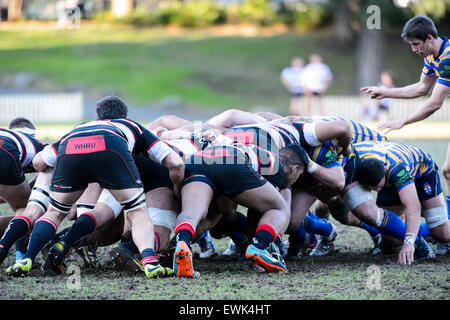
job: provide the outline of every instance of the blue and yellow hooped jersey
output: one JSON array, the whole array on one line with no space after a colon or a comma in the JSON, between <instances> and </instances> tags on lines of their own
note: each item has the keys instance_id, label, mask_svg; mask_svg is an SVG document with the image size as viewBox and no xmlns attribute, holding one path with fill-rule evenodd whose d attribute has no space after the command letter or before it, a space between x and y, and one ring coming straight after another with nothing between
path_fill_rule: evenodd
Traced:
<instances>
[{"instance_id":1,"label":"blue and yellow hooped jersey","mask_svg":"<svg viewBox=\"0 0 450 320\"><path fill-rule=\"evenodd\" d=\"M450 86L450 41L446 37L442 37L443 41L441 46L437 57L434 57L432 54L424 58L424 66L422 71L425 75L437 77L437 83L444 84L442 85Z\"/></svg>"},{"instance_id":2,"label":"blue and yellow hooped jersey","mask_svg":"<svg viewBox=\"0 0 450 320\"><path fill-rule=\"evenodd\" d=\"M336 154L333 150L331 142L327 142L319 146L313 148L308 151L308 154L311 160L322 166L326 168L338 167L340 164L338 160L338 156ZM293 184L293 188L299 187L303 189L311 191L315 189L317 190L323 188L323 184L311 175L307 173L303 173L297 181Z\"/></svg>"},{"instance_id":3,"label":"blue and yellow hooped jersey","mask_svg":"<svg viewBox=\"0 0 450 320\"><path fill-rule=\"evenodd\" d=\"M353 146L361 159L370 158L374 158L380 161L384 164L386 173L386 179L385 186L391 186L395 187L397 191L421 177L428 174L434 170L436 165L430 154L419 148L401 143L387 142L362 142Z\"/></svg>"},{"instance_id":4,"label":"blue and yellow hooped jersey","mask_svg":"<svg viewBox=\"0 0 450 320\"><path fill-rule=\"evenodd\" d=\"M367 126L353 120L340 117L329 117L315 116L310 119L315 122L328 121L340 120L344 121L348 123L352 131L352 143L357 143L365 141L388 141L388 138L377 131L368 127Z\"/></svg>"}]
</instances>

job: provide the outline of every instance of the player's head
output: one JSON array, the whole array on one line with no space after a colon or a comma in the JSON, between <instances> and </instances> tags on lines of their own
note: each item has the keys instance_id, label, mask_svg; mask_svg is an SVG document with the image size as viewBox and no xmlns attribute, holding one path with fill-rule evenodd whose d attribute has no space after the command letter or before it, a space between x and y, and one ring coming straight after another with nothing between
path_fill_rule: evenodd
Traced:
<instances>
[{"instance_id":1,"label":"player's head","mask_svg":"<svg viewBox=\"0 0 450 320\"><path fill-rule=\"evenodd\" d=\"M438 33L433 21L429 17L419 15L412 18L404 25L401 36L404 40L410 44L413 52L424 57L430 54L432 49L431 44L434 39L438 38Z\"/></svg>"},{"instance_id":2,"label":"player's head","mask_svg":"<svg viewBox=\"0 0 450 320\"><path fill-rule=\"evenodd\" d=\"M126 104L123 100L116 96L106 96L98 101L96 104L96 108L97 116L98 120L115 119L122 119L127 118L128 108Z\"/></svg>"},{"instance_id":3,"label":"player's head","mask_svg":"<svg viewBox=\"0 0 450 320\"><path fill-rule=\"evenodd\" d=\"M291 182L295 182L298 178L303 172L305 168L305 155L306 151L296 144L290 144L283 148L279 150L279 157L284 169L286 175L287 180L291 180Z\"/></svg>"},{"instance_id":4,"label":"player's head","mask_svg":"<svg viewBox=\"0 0 450 320\"><path fill-rule=\"evenodd\" d=\"M384 180L386 172L385 173L385 168L382 162L376 159L372 158L365 158L367 159L362 159L358 167L357 172L358 182L363 185L371 189L375 190L379 190L384 184Z\"/></svg>"},{"instance_id":5,"label":"player's head","mask_svg":"<svg viewBox=\"0 0 450 320\"><path fill-rule=\"evenodd\" d=\"M28 128L33 130L37 130L36 129L32 122L29 120L25 118L21 117L17 117L10 121L8 129Z\"/></svg>"}]
</instances>

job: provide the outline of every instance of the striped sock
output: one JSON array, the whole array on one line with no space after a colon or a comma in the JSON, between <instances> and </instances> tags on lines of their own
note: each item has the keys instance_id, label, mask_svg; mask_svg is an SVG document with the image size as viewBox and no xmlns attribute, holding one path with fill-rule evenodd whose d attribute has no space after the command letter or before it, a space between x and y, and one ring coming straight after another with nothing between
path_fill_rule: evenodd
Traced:
<instances>
[{"instance_id":1,"label":"striped sock","mask_svg":"<svg viewBox=\"0 0 450 320\"><path fill-rule=\"evenodd\" d=\"M157 265L159 264L159 259L152 248L147 248L143 250L140 255L141 258L141 262L140 262L142 266L145 266L146 264Z\"/></svg>"},{"instance_id":2,"label":"striped sock","mask_svg":"<svg viewBox=\"0 0 450 320\"><path fill-rule=\"evenodd\" d=\"M363 222L360 222L360 225L356 226L368 232L371 237L374 237L381 233L375 228Z\"/></svg>"},{"instance_id":3,"label":"striped sock","mask_svg":"<svg viewBox=\"0 0 450 320\"><path fill-rule=\"evenodd\" d=\"M14 243L19 239L27 235L30 229L31 223L27 217L23 216L17 216L12 219L9 223L3 236L0 241L0 245L8 251Z\"/></svg>"},{"instance_id":4,"label":"striped sock","mask_svg":"<svg viewBox=\"0 0 450 320\"><path fill-rule=\"evenodd\" d=\"M92 214L88 213L83 213L75 221L70 229L62 239L66 245L66 250L75 245L75 243L79 242L86 237L95 230L97 222L95 218Z\"/></svg>"},{"instance_id":5,"label":"striped sock","mask_svg":"<svg viewBox=\"0 0 450 320\"><path fill-rule=\"evenodd\" d=\"M315 219L309 216L305 216L304 224L305 226L305 231L308 233L315 234L327 237L331 234L332 230L332 225L326 219L318 218L317 215Z\"/></svg>"},{"instance_id":6,"label":"striped sock","mask_svg":"<svg viewBox=\"0 0 450 320\"><path fill-rule=\"evenodd\" d=\"M253 245L258 248L261 249L266 249L269 245L272 242L276 239L277 235L274 229L270 225L266 224L263 224L258 227L256 231L255 236L253 239Z\"/></svg>"},{"instance_id":7,"label":"striped sock","mask_svg":"<svg viewBox=\"0 0 450 320\"><path fill-rule=\"evenodd\" d=\"M40 218L35 224L33 230L30 237L28 249L22 259L29 258L34 261L37 255L54 237L57 230L57 226L52 220Z\"/></svg>"},{"instance_id":8,"label":"striped sock","mask_svg":"<svg viewBox=\"0 0 450 320\"><path fill-rule=\"evenodd\" d=\"M190 247L192 240L195 236L195 229L190 223L184 222L179 224L175 227L175 234L177 241L183 241Z\"/></svg>"}]
</instances>

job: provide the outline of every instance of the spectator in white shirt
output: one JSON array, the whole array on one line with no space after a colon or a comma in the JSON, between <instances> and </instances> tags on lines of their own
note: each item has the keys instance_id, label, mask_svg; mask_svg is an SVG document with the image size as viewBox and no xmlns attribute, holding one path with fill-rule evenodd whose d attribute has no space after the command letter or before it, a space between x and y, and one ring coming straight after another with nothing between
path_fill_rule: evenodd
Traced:
<instances>
[{"instance_id":1,"label":"spectator in white shirt","mask_svg":"<svg viewBox=\"0 0 450 320\"><path fill-rule=\"evenodd\" d=\"M310 54L309 64L302 70L302 83L306 99L306 110L307 116L311 116L312 106L313 100L317 100L319 113L321 115L325 115L323 97L331 84L333 77L332 73L330 69L327 65L323 63L320 55L316 54Z\"/></svg>"},{"instance_id":2,"label":"spectator in white shirt","mask_svg":"<svg viewBox=\"0 0 450 320\"><path fill-rule=\"evenodd\" d=\"M280 78L283 85L290 94L289 115L300 115L300 99L303 95L303 90L301 80L301 74L304 64L304 60L301 58L296 56L291 59L291 65L287 67L282 70Z\"/></svg>"}]
</instances>

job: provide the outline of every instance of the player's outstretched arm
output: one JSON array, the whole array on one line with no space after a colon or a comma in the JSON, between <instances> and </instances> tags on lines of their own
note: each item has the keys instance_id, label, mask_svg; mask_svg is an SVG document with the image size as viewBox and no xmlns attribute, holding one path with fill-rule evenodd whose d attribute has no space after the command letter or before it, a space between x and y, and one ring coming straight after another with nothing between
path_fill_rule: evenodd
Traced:
<instances>
[{"instance_id":1,"label":"player's outstretched arm","mask_svg":"<svg viewBox=\"0 0 450 320\"><path fill-rule=\"evenodd\" d=\"M436 76L432 76L426 75L422 73L422 74L418 82L407 86L395 88L386 88L374 86L369 86L363 87L359 90L368 94L370 98L374 99L393 98L406 99L410 99L420 97L425 95L429 93L436 81Z\"/></svg>"},{"instance_id":2,"label":"player's outstretched arm","mask_svg":"<svg viewBox=\"0 0 450 320\"><path fill-rule=\"evenodd\" d=\"M385 135L392 130L401 129L403 126L423 120L429 117L434 113L441 108L445 100L450 93L450 87L439 83L437 83L433 90L432 94L425 102L422 106L413 113L404 119L387 121L379 124L377 129L383 130Z\"/></svg>"}]
</instances>

